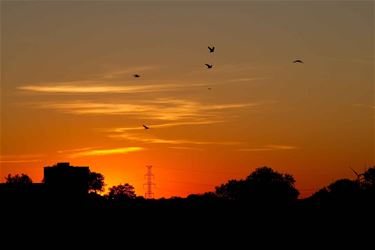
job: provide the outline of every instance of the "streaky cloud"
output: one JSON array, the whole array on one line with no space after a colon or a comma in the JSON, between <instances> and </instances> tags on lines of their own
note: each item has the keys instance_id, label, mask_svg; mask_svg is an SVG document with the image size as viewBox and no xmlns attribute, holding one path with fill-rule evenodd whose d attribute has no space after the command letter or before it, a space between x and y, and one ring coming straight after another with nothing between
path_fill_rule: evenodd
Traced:
<instances>
[{"instance_id":1,"label":"streaky cloud","mask_svg":"<svg viewBox=\"0 0 375 250\"><path fill-rule=\"evenodd\" d=\"M270 78L264 77L254 77L252 78L239 78L227 80L230 82L246 82L260 80L265 80Z\"/></svg>"},{"instance_id":2,"label":"streaky cloud","mask_svg":"<svg viewBox=\"0 0 375 250\"><path fill-rule=\"evenodd\" d=\"M185 120L189 120L195 122L200 121L203 119L218 120L218 111L222 110L252 107L253 108L261 105L261 103L238 103L216 104L207 104L196 101L186 100L164 99L155 99L157 100L131 103L101 102L89 101L61 102L50 102L30 104L34 106L34 107L48 109L57 110L61 112L82 115L125 115L149 119L170 121Z\"/></svg>"},{"instance_id":3,"label":"streaky cloud","mask_svg":"<svg viewBox=\"0 0 375 250\"><path fill-rule=\"evenodd\" d=\"M287 150L291 150L298 149L297 147L288 145L281 145L269 144L271 145L267 145L259 147L246 148L238 149L238 151L251 152L268 151L272 151Z\"/></svg>"},{"instance_id":4,"label":"streaky cloud","mask_svg":"<svg viewBox=\"0 0 375 250\"><path fill-rule=\"evenodd\" d=\"M83 157L92 156L102 156L106 155L123 154L140 151L145 149L142 147L124 147L122 148L100 149L86 150L74 153L68 155L68 157L73 158Z\"/></svg>"},{"instance_id":5,"label":"streaky cloud","mask_svg":"<svg viewBox=\"0 0 375 250\"><path fill-rule=\"evenodd\" d=\"M241 144L238 142L226 142L206 141L197 141L193 140L177 139L165 139L153 137L145 137L141 134L132 134L132 135L125 133L119 133L115 134L112 134L108 136L112 138L124 139L132 141L136 141L145 143L156 144L186 144L205 145L209 144L226 145L232 145Z\"/></svg>"},{"instance_id":6,"label":"streaky cloud","mask_svg":"<svg viewBox=\"0 0 375 250\"><path fill-rule=\"evenodd\" d=\"M238 108L251 107L255 107L261 105L258 103L234 103L230 104L217 104L206 106L201 107L201 110L215 110L232 109Z\"/></svg>"},{"instance_id":7,"label":"streaky cloud","mask_svg":"<svg viewBox=\"0 0 375 250\"><path fill-rule=\"evenodd\" d=\"M153 129L158 128L166 128L179 126L196 125L202 125L220 123L225 121L221 120L204 120L200 121L198 120L196 121L187 121L170 123L158 124L149 124L149 127ZM144 128L140 126L136 126L138 127L121 127L109 129L106 129L106 131L111 132L123 132L127 131L144 130Z\"/></svg>"},{"instance_id":8,"label":"streaky cloud","mask_svg":"<svg viewBox=\"0 0 375 250\"><path fill-rule=\"evenodd\" d=\"M170 149L185 150L190 150L203 151L203 149L201 148L192 147L180 146L172 146L174 147L169 147Z\"/></svg>"},{"instance_id":9,"label":"streaky cloud","mask_svg":"<svg viewBox=\"0 0 375 250\"><path fill-rule=\"evenodd\" d=\"M37 93L62 94L95 94L118 93L127 94L138 93L157 92L174 91L194 87L201 86L205 86L205 84L198 83L187 85L183 84L179 84L167 83L163 84L157 83L158 84L136 85L122 82L117 84L110 84L100 81L74 81L70 82L64 82L43 84L29 85L22 86L18 87L19 90Z\"/></svg>"},{"instance_id":10,"label":"streaky cloud","mask_svg":"<svg viewBox=\"0 0 375 250\"><path fill-rule=\"evenodd\" d=\"M86 151L91 150L96 148L98 147L86 147L82 148L72 149L59 150L56 152L60 154L69 153L75 152Z\"/></svg>"}]
</instances>

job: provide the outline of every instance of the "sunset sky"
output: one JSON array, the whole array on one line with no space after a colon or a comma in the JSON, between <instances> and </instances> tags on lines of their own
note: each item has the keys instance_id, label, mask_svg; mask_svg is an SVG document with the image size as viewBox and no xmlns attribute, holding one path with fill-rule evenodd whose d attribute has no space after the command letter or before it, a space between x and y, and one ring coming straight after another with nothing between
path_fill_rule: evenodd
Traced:
<instances>
[{"instance_id":1,"label":"sunset sky","mask_svg":"<svg viewBox=\"0 0 375 250\"><path fill-rule=\"evenodd\" d=\"M278 171L292 174L303 197L339 178L355 178L349 167L362 171L369 165L374 165L374 1L354 1L300 1L208 1L204 2L150 1L133 2L129 1L1 1L1 109L0 178L2 182L7 174L26 173L36 182L42 181L44 166L67 161L76 166L90 166L90 170L103 173L108 187L122 183L133 184L138 195L144 195L146 165L152 165L156 184L154 191L156 197L185 196L189 194L213 191L215 186L234 178L244 178L257 167L269 166ZM207 46L216 46L215 53L209 53ZM303 64L291 63L296 59L302 59ZM206 69L205 63L214 65L212 69ZM151 128L143 129L143 123Z\"/></svg>"}]
</instances>

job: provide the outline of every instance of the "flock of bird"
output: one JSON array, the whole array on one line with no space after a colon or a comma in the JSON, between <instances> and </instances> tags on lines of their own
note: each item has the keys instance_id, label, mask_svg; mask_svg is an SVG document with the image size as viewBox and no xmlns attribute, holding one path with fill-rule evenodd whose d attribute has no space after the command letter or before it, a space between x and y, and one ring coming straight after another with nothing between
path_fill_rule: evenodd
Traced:
<instances>
[{"instance_id":1,"label":"flock of bird","mask_svg":"<svg viewBox=\"0 0 375 250\"><path fill-rule=\"evenodd\" d=\"M209 45L208 47L209 53L211 53L215 52L215 46L210 47ZM211 64L205 63L207 64L203 64L208 68L206 69L212 69L214 65L212 64ZM303 63L303 61L299 59L295 60L294 59L293 63ZM147 130L148 129L150 129L150 127L146 125L143 124L143 128ZM133 75L135 78L139 78L140 76L139 74L135 74ZM209 90L211 90L210 86L208 89Z\"/></svg>"}]
</instances>

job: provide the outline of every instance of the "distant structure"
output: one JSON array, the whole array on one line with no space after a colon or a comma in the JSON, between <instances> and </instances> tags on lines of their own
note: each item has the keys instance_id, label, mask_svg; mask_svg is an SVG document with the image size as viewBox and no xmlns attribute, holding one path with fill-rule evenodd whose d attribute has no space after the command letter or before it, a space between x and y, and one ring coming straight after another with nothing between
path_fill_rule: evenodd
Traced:
<instances>
[{"instance_id":1,"label":"distant structure","mask_svg":"<svg viewBox=\"0 0 375 250\"><path fill-rule=\"evenodd\" d=\"M59 200L67 200L72 199L81 200L88 196L89 182L89 174L90 172L89 167L83 166L85 167L72 166L67 162L62 162L55 165L44 167L44 176L43 183L33 183L21 185L17 185L10 183L0 183L0 197L6 200L19 200L23 199L42 200L50 200L54 199Z\"/></svg>"},{"instance_id":2,"label":"distant structure","mask_svg":"<svg viewBox=\"0 0 375 250\"><path fill-rule=\"evenodd\" d=\"M156 185L153 183L154 175L152 173L152 167L153 166L149 165L147 167L146 165L147 171L146 175L145 173L146 183L143 185L146 185L146 190L147 190L145 194L145 198L148 199L153 199L154 197L154 193L152 191L152 186Z\"/></svg>"},{"instance_id":3,"label":"distant structure","mask_svg":"<svg viewBox=\"0 0 375 250\"><path fill-rule=\"evenodd\" d=\"M67 162L62 162L55 165L44 167L44 183L49 192L59 195L67 196L72 197L79 197L84 196L88 194L89 182L89 167L85 166L83 167L79 166L72 166Z\"/></svg>"}]
</instances>

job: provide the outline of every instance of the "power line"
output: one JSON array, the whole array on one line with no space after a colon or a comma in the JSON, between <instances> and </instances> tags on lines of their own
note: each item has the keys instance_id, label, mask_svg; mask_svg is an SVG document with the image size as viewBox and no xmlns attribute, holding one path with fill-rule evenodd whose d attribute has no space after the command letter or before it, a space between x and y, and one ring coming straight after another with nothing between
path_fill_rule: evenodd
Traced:
<instances>
[{"instance_id":1,"label":"power line","mask_svg":"<svg viewBox=\"0 0 375 250\"><path fill-rule=\"evenodd\" d=\"M154 194L152 190L152 188L155 184L154 182L153 184L154 175L152 173L152 165L148 165L147 167L146 165L147 171L148 172L144 175L146 179L146 183L143 185L146 185L147 190L145 194L145 198L148 199L152 199L154 198Z\"/></svg>"}]
</instances>

